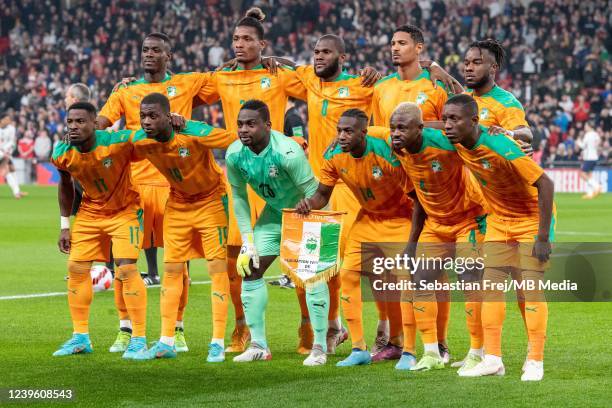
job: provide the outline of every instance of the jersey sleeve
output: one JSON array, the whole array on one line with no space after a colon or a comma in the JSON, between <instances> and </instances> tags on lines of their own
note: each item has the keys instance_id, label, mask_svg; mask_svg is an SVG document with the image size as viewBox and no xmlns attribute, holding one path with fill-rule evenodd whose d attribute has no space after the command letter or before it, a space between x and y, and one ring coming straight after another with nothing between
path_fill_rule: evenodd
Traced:
<instances>
[{"instance_id":1,"label":"jersey sleeve","mask_svg":"<svg viewBox=\"0 0 612 408\"><path fill-rule=\"evenodd\" d=\"M545 172L542 168L531 159L526 156L523 156L510 161L512 166L516 172L528 185L532 186L541 176Z\"/></svg>"},{"instance_id":2,"label":"jersey sleeve","mask_svg":"<svg viewBox=\"0 0 612 408\"><path fill-rule=\"evenodd\" d=\"M436 117L435 119L432 118L432 120L440 120L442 119L443 108L448 99L448 94L444 85L438 83L438 87L435 96L435 105L434 110Z\"/></svg>"},{"instance_id":3,"label":"jersey sleeve","mask_svg":"<svg viewBox=\"0 0 612 408\"><path fill-rule=\"evenodd\" d=\"M338 173L332 161L334 159L325 159L322 165L320 175L320 182L327 186L335 186L336 183L339 177Z\"/></svg>"},{"instance_id":4,"label":"jersey sleeve","mask_svg":"<svg viewBox=\"0 0 612 408\"><path fill-rule=\"evenodd\" d=\"M374 126L382 126L385 124L385 120L384 115L381 109L380 102L380 93L381 95L380 87L375 87L373 93L371 110L372 108L372 117Z\"/></svg>"},{"instance_id":5,"label":"jersey sleeve","mask_svg":"<svg viewBox=\"0 0 612 408\"><path fill-rule=\"evenodd\" d=\"M285 167L295 186L302 192L303 196L307 198L313 196L317 189L318 184L311 167L303 151L299 151L295 157L286 160Z\"/></svg>"},{"instance_id":6,"label":"jersey sleeve","mask_svg":"<svg viewBox=\"0 0 612 408\"><path fill-rule=\"evenodd\" d=\"M279 71L279 75L285 92L288 96L305 101L307 100L307 91L305 86L296 70L288 67L286 68L281 68Z\"/></svg>"},{"instance_id":7,"label":"jersey sleeve","mask_svg":"<svg viewBox=\"0 0 612 408\"><path fill-rule=\"evenodd\" d=\"M217 87L217 77L214 73L208 72L203 73L195 73L195 79L194 83L195 89L194 95L207 104L212 104L218 101L220 98Z\"/></svg>"},{"instance_id":8,"label":"jersey sleeve","mask_svg":"<svg viewBox=\"0 0 612 408\"><path fill-rule=\"evenodd\" d=\"M112 123L110 124L114 123L121 118L121 116L125 114L125 110L122 101L122 93L120 89L110 95L107 101L99 112L99 116L104 116Z\"/></svg>"},{"instance_id":9,"label":"jersey sleeve","mask_svg":"<svg viewBox=\"0 0 612 408\"><path fill-rule=\"evenodd\" d=\"M207 148L218 148L223 149L227 147L238 138L237 134L238 133L221 128L214 127L204 122L192 121L188 121L185 128L181 133L193 136L197 136L197 142Z\"/></svg>"},{"instance_id":10,"label":"jersey sleeve","mask_svg":"<svg viewBox=\"0 0 612 408\"><path fill-rule=\"evenodd\" d=\"M500 126L507 130L513 130L520 127L528 127L528 124L525 118L525 113L522 106L518 107L513 107L506 108L498 113L499 117Z\"/></svg>"}]
</instances>

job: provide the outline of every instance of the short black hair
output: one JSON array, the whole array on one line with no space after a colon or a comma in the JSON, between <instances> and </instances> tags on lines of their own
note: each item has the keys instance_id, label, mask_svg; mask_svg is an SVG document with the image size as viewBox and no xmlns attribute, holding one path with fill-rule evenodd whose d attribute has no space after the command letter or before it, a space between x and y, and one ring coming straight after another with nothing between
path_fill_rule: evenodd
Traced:
<instances>
[{"instance_id":1,"label":"short black hair","mask_svg":"<svg viewBox=\"0 0 612 408\"><path fill-rule=\"evenodd\" d=\"M160 32L153 32L146 35L145 40L148 38L153 38L161 40L168 46L168 49L171 49L171 46L170 37L164 33Z\"/></svg>"},{"instance_id":2,"label":"short black hair","mask_svg":"<svg viewBox=\"0 0 612 408\"><path fill-rule=\"evenodd\" d=\"M475 48L479 49L482 54L482 50L484 49L490 52L493 56L498 66L501 68L505 61L505 51L502 45L498 41L488 38L490 39L481 40L471 43L468 49Z\"/></svg>"},{"instance_id":3,"label":"short black hair","mask_svg":"<svg viewBox=\"0 0 612 408\"><path fill-rule=\"evenodd\" d=\"M97 112L97 111L94 105L88 102L76 102L68 107L67 112L69 112L72 110L84 110L86 111L95 117Z\"/></svg>"},{"instance_id":4,"label":"short black hair","mask_svg":"<svg viewBox=\"0 0 612 408\"><path fill-rule=\"evenodd\" d=\"M240 110L252 110L257 111L261 118L265 122L270 122L270 114L269 107L261 100L252 99L247 101L241 106Z\"/></svg>"},{"instance_id":5,"label":"short black hair","mask_svg":"<svg viewBox=\"0 0 612 408\"><path fill-rule=\"evenodd\" d=\"M340 37L336 35L332 34L326 34L322 36L321 36L318 41L329 40L327 41L332 41L340 54L344 54L346 49L344 40Z\"/></svg>"},{"instance_id":6,"label":"short black hair","mask_svg":"<svg viewBox=\"0 0 612 408\"><path fill-rule=\"evenodd\" d=\"M397 27L393 33L402 32L408 33L415 43L419 43L424 44L424 37L423 32L419 27L412 25L408 24Z\"/></svg>"},{"instance_id":7,"label":"short black hair","mask_svg":"<svg viewBox=\"0 0 612 408\"><path fill-rule=\"evenodd\" d=\"M264 40L264 28L261 22L265 20L265 15L261 9L257 7L253 7L248 9L243 18L237 23L236 27L243 26L251 27L255 29L260 40Z\"/></svg>"},{"instance_id":8,"label":"short black hair","mask_svg":"<svg viewBox=\"0 0 612 408\"><path fill-rule=\"evenodd\" d=\"M445 105L456 105L461 107L461 108L472 116L478 115L478 106L476 100L471 96L467 94L459 94L455 95L448 99Z\"/></svg>"},{"instance_id":9,"label":"short black hair","mask_svg":"<svg viewBox=\"0 0 612 408\"><path fill-rule=\"evenodd\" d=\"M168 98L164 95L160 93L152 93L147 95L143 98L141 102L141 106L145 104L159 104L162 109L163 113L170 113L170 104Z\"/></svg>"},{"instance_id":10,"label":"short black hair","mask_svg":"<svg viewBox=\"0 0 612 408\"><path fill-rule=\"evenodd\" d=\"M368 125L369 118L365 112L359 109L354 108L344 111L341 116L342 117L348 117L355 118L359 120L364 123L364 127Z\"/></svg>"}]
</instances>

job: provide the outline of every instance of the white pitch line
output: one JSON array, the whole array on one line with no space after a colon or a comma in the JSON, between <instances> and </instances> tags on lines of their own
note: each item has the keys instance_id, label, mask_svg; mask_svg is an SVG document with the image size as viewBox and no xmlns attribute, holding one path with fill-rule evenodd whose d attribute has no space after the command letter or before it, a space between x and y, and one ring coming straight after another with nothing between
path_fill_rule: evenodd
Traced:
<instances>
[{"instance_id":1,"label":"white pitch line","mask_svg":"<svg viewBox=\"0 0 612 408\"><path fill-rule=\"evenodd\" d=\"M7 300L13 300L26 299L48 297L65 296L68 292L52 292L48 293L41 293L18 295L4 296L0 296L0 301ZM208 280L209 281L192 281L191 284L194 285L200 285L209 284L212 282ZM270 280L275 279L280 277L281 275L273 276L264 277L265 280ZM160 285L154 285L149 288L158 288Z\"/></svg>"},{"instance_id":2,"label":"white pitch line","mask_svg":"<svg viewBox=\"0 0 612 408\"><path fill-rule=\"evenodd\" d=\"M555 234L566 235L575 235L596 236L612 236L612 233L598 232L587 232L567 231L556 231Z\"/></svg>"}]
</instances>

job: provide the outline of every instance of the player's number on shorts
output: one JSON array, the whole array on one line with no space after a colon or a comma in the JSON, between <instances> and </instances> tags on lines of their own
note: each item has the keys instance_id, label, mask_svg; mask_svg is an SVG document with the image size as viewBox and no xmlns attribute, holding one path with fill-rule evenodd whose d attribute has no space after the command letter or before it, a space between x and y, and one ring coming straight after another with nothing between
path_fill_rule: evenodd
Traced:
<instances>
[{"instance_id":1,"label":"player's number on shorts","mask_svg":"<svg viewBox=\"0 0 612 408\"><path fill-rule=\"evenodd\" d=\"M93 181L97 189L100 193L109 191L108 190L108 187L107 187L103 178L100 178Z\"/></svg>"},{"instance_id":2,"label":"player's number on shorts","mask_svg":"<svg viewBox=\"0 0 612 408\"><path fill-rule=\"evenodd\" d=\"M365 201L371 200L375 200L375 197L371 189L372 188L366 187L368 188L360 188L361 193Z\"/></svg>"},{"instance_id":3,"label":"player's number on shorts","mask_svg":"<svg viewBox=\"0 0 612 408\"><path fill-rule=\"evenodd\" d=\"M173 179L179 182L181 182L183 181L183 177L180 171L180 169L176 168L169 168L170 174Z\"/></svg>"},{"instance_id":4,"label":"player's number on shorts","mask_svg":"<svg viewBox=\"0 0 612 408\"><path fill-rule=\"evenodd\" d=\"M130 243L133 245L139 245L139 233L140 229L141 228L137 227L130 226Z\"/></svg>"},{"instance_id":5,"label":"player's number on shorts","mask_svg":"<svg viewBox=\"0 0 612 408\"><path fill-rule=\"evenodd\" d=\"M259 189L261 193L264 198L273 198L275 197L275 193L273 189L271 188L269 184L265 183L260 183L259 185Z\"/></svg>"}]
</instances>

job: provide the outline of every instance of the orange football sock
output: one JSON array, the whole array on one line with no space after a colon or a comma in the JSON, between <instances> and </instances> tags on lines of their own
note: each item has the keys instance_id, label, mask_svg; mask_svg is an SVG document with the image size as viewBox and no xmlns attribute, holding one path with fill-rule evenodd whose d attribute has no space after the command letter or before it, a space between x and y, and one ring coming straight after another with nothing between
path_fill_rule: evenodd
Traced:
<instances>
[{"instance_id":1,"label":"orange football sock","mask_svg":"<svg viewBox=\"0 0 612 408\"><path fill-rule=\"evenodd\" d=\"M447 335L449 322L450 318L450 291L436 291L436 297L438 301L437 310L437 317L436 321L437 327L437 342L446 344ZM439 282L443 282L447 283L449 282L447 273L442 273L438 280Z\"/></svg>"},{"instance_id":2,"label":"orange football sock","mask_svg":"<svg viewBox=\"0 0 612 408\"><path fill-rule=\"evenodd\" d=\"M484 300L482 304L481 313L482 324L484 339L484 349L485 353L502 357L501 341L503 325L506 313L506 305L504 292L496 290L490 290L484 293ZM496 268L486 268L484 275L483 280L488 280L494 283L500 283L505 281L509 274Z\"/></svg>"},{"instance_id":3,"label":"orange football sock","mask_svg":"<svg viewBox=\"0 0 612 408\"><path fill-rule=\"evenodd\" d=\"M543 361L544 352L544 348L546 337L548 313L548 306L542 291L530 291L525 294L526 300L524 306L529 345L528 359L539 361ZM531 271L524 271L523 274L524 279L538 282L542 280L543 276L543 272Z\"/></svg>"},{"instance_id":4,"label":"orange football sock","mask_svg":"<svg viewBox=\"0 0 612 408\"><path fill-rule=\"evenodd\" d=\"M88 326L89 311L93 296L93 289L90 271L92 262L82 262L68 261L68 268L69 278L67 283L68 289L68 300L69 308L73 325L73 329L74 333L89 333Z\"/></svg>"},{"instance_id":5,"label":"orange football sock","mask_svg":"<svg viewBox=\"0 0 612 408\"><path fill-rule=\"evenodd\" d=\"M337 274L328 281L328 287L330 299L330 304L328 318L329 322L337 319L339 315L339 302L340 296L341 280L339 274Z\"/></svg>"},{"instance_id":6,"label":"orange football sock","mask_svg":"<svg viewBox=\"0 0 612 408\"><path fill-rule=\"evenodd\" d=\"M470 334L470 349L479 349L483 347L483 335L481 311L482 306L482 302L465 302L466 323L468 330Z\"/></svg>"},{"instance_id":7,"label":"orange football sock","mask_svg":"<svg viewBox=\"0 0 612 408\"><path fill-rule=\"evenodd\" d=\"M343 312L348 324L353 348L357 348L362 350L366 350L366 345L363 334L362 309L362 302L360 280L360 271L355 271L342 269L340 272L341 280L341 297Z\"/></svg>"},{"instance_id":8,"label":"orange football sock","mask_svg":"<svg viewBox=\"0 0 612 408\"><path fill-rule=\"evenodd\" d=\"M119 274L115 273L114 282L113 281L114 287L114 297L115 303L119 318L119 320L129 320L129 317L126 305L124 300L123 293L123 285L122 281L118 279L118 275Z\"/></svg>"},{"instance_id":9,"label":"orange football sock","mask_svg":"<svg viewBox=\"0 0 612 408\"><path fill-rule=\"evenodd\" d=\"M133 264L128 264L116 267L116 275L122 283L123 298L132 324L132 336L137 337L144 337L146 334L146 319L147 297L147 289L135 263Z\"/></svg>"},{"instance_id":10,"label":"orange football sock","mask_svg":"<svg viewBox=\"0 0 612 408\"><path fill-rule=\"evenodd\" d=\"M382 301L376 301L376 306L378 313L379 317L379 321L384 321L388 320L388 316L387 312L386 303Z\"/></svg>"},{"instance_id":11,"label":"orange football sock","mask_svg":"<svg viewBox=\"0 0 612 408\"><path fill-rule=\"evenodd\" d=\"M213 323L213 333L212 337L215 339L223 339L225 335L228 313L228 308L229 304L228 300L230 288L229 280L226 269L226 262L224 258L223 260L215 260L209 261L209 271L212 283L211 286L211 299Z\"/></svg>"},{"instance_id":12,"label":"orange football sock","mask_svg":"<svg viewBox=\"0 0 612 408\"><path fill-rule=\"evenodd\" d=\"M438 303L434 301L414 301L413 308L414 318L417 327L421 334L423 343L438 343L437 325L438 307ZM415 294L417 299L421 298L420 294ZM432 298L435 299L435 294L432 293Z\"/></svg>"},{"instance_id":13,"label":"orange football sock","mask_svg":"<svg viewBox=\"0 0 612 408\"><path fill-rule=\"evenodd\" d=\"M402 300L400 305L402 314L403 337L403 351L416 355L416 323L414 314L413 305L412 301Z\"/></svg>"},{"instance_id":14,"label":"orange football sock","mask_svg":"<svg viewBox=\"0 0 612 408\"><path fill-rule=\"evenodd\" d=\"M238 275L236 265L237 261L237 257L227 255L227 265L230 288L230 292L231 300L233 304L235 315L235 320L245 322L245 316L242 304L241 296L242 286L242 278Z\"/></svg>"},{"instance_id":15,"label":"orange football sock","mask_svg":"<svg viewBox=\"0 0 612 408\"><path fill-rule=\"evenodd\" d=\"M183 276L183 285L177 315L177 321L184 321L184 314L186 307L188 303L189 289L189 275L186 263L185 265L185 270Z\"/></svg>"},{"instance_id":16,"label":"orange football sock","mask_svg":"<svg viewBox=\"0 0 612 408\"><path fill-rule=\"evenodd\" d=\"M181 297L183 290L185 270L185 263L167 263L164 264L164 274L161 287L160 302L161 318L162 322L161 326L161 336L170 337L174 337L175 326L177 319L178 310Z\"/></svg>"},{"instance_id":17,"label":"orange football sock","mask_svg":"<svg viewBox=\"0 0 612 408\"><path fill-rule=\"evenodd\" d=\"M527 328L526 320L525 315L525 296L524 291L520 289L516 291L517 300L517 304L519 308L525 327ZM522 282L522 271L518 269L513 268L511 272L511 276L514 281L518 282Z\"/></svg>"}]
</instances>

